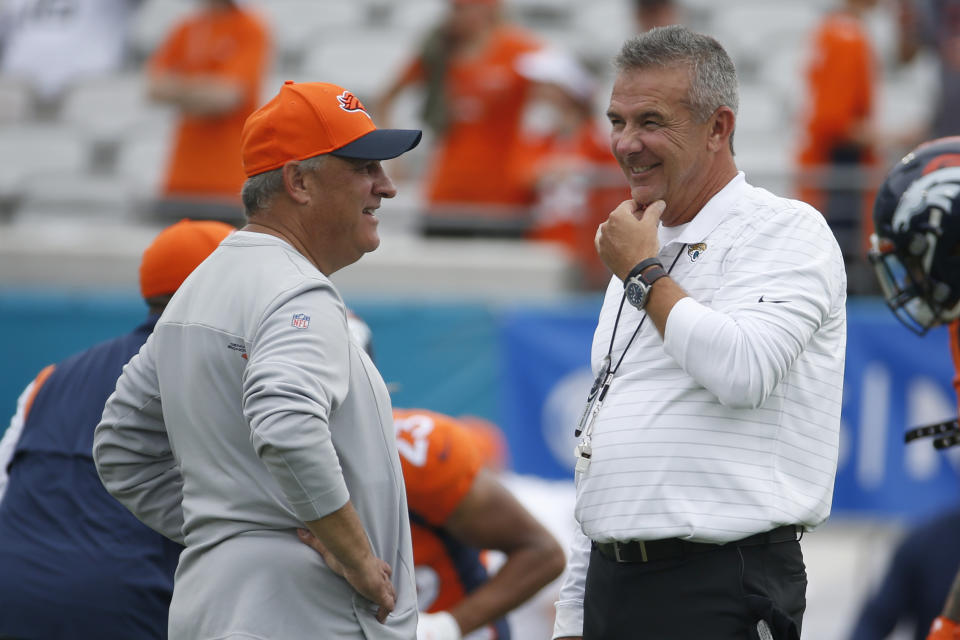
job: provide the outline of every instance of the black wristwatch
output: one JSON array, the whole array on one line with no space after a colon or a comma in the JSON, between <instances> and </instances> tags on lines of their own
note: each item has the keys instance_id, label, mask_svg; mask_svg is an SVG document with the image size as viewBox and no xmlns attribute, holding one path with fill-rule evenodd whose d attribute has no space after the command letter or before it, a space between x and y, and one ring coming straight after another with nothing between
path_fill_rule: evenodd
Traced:
<instances>
[{"instance_id":1,"label":"black wristwatch","mask_svg":"<svg viewBox=\"0 0 960 640\"><path fill-rule=\"evenodd\" d=\"M643 309L647 303L652 285L659 279L668 275L660 261L655 258L650 258L643 261L633 268L625 281L625 296L629 303L639 310Z\"/></svg>"}]
</instances>

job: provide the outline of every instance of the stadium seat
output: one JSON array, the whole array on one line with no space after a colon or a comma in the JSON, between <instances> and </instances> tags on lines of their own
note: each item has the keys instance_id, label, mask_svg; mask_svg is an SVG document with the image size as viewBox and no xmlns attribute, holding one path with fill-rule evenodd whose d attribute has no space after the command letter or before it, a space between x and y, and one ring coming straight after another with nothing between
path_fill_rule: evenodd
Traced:
<instances>
[{"instance_id":1,"label":"stadium seat","mask_svg":"<svg viewBox=\"0 0 960 640\"><path fill-rule=\"evenodd\" d=\"M193 0L144 0L134 17L131 27L130 40L133 55L139 60L143 60L150 56L172 29L175 24L185 16L198 10L199 4Z\"/></svg>"},{"instance_id":2,"label":"stadium seat","mask_svg":"<svg viewBox=\"0 0 960 640\"><path fill-rule=\"evenodd\" d=\"M270 29L280 68L289 68L298 64L303 53L310 48L313 41L325 40L329 36L343 30L358 30L365 26L369 12L369 3L362 0L352 0L348 2L316 2L316 0L269 0L254 5L266 19Z\"/></svg>"},{"instance_id":3,"label":"stadium seat","mask_svg":"<svg viewBox=\"0 0 960 640\"><path fill-rule=\"evenodd\" d=\"M22 196L22 185L27 178L38 175L46 176L62 173L80 173L90 166L91 146L88 139L79 131L71 126L57 123L21 123L0 126L0 172L0 200Z\"/></svg>"},{"instance_id":4,"label":"stadium seat","mask_svg":"<svg viewBox=\"0 0 960 640\"><path fill-rule=\"evenodd\" d=\"M715 13L707 32L716 37L728 51L742 78L749 79L768 58L786 50L792 50L803 44L819 18L820 10L814 5L804 2L763 2L755 0L749 0L730 4Z\"/></svg>"},{"instance_id":5,"label":"stadium seat","mask_svg":"<svg viewBox=\"0 0 960 640\"><path fill-rule=\"evenodd\" d=\"M328 82L348 87L363 101L370 103L384 90L395 75L399 73L403 63L412 52L412 47L407 43L398 41L392 37L392 30L385 28L343 30L317 38L315 43L306 51L300 70L303 75L310 80Z\"/></svg>"},{"instance_id":6,"label":"stadium seat","mask_svg":"<svg viewBox=\"0 0 960 640\"><path fill-rule=\"evenodd\" d=\"M918 96L930 96L936 94L939 84L935 60L927 56L923 56L908 67L887 73L880 84L877 99L877 125L881 132L896 134L915 127L921 127L932 118L934 104L932 100L917 99Z\"/></svg>"},{"instance_id":7,"label":"stadium seat","mask_svg":"<svg viewBox=\"0 0 960 640\"><path fill-rule=\"evenodd\" d=\"M594 60L606 67L619 50L623 42L635 34L636 26L629 2L601 2L577 2L572 8L571 24L578 35L576 53L589 59Z\"/></svg>"},{"instance_id":8,"label":"stadium seat","mask_svg":"<svg viewBox=\"0 0 960 640\"><path fill-rule=\"evenodd\" d=\"M739 88L739 96L740 100L736 128L738 133L755 133L779 137L792 127L792 123L787 119L780 94L772 90L764 84L754 83L749 84L743 83Z\"/></svg>"},{"instance_id":9,"label":"stadium seat","mask_svg":"<svg viewBox=\"0 0 960 640\"><path fill-rule=\"evenodd\" d=\"M403 41L408 50L412 53L428 30L438 24L443 18L447 10L447 0L405 0L401 2L394 2L389 4L389 26L397 39Z\"/></svg>"},{"instance_id":10,"label":"stadium seat","mask_svg":"<svg viewBox=\"0 0 960 640\"><path fill-rule=\"evenodd\" d=\"M136 223L138 210L130 182L122 176L81 173L45 173L29 176L20 185L20 196L14 215L14 222L96 221L129 222Z\"/></svg>"},{"instance_id":11,"label":"stadium seat","mask_svg":"<svg viewBox=\"0 0 960 640\"><path fill-rule=\"evenodd\" d=\"M158 194L165 175L168 158L171 147L174 128L174 120L151 122L147 127L135 127L125 132L121 138L117 152L115 173L125 179L133 190L134 196L138 201L152 199Z\"/></svg>"},{"instance_id":12,"label":"stadium seat","mask_svg":"<svg viewBox=\"0 0 960 640\"><path fill-rule=\"evenodd\" d=\"M150 102L146 95L146 79L143 73L129 72L87 80L74 86L64 97L60 116L63 121L82 130L97 143L115 144L124 131L144 123L149 120L165 119L171 117L171 109Z\"/></svg>"},{"instance_id":13,"label":"stadium seat","mask_svg":"<svg viewBox=\"0 0 960 640\"><path fill-rule=\"evenodd\" d=\"M0 75L0 124L22 122L31 118L34 96L30 83L22 79L6 75Z\"/></svg>"}]
</instances>

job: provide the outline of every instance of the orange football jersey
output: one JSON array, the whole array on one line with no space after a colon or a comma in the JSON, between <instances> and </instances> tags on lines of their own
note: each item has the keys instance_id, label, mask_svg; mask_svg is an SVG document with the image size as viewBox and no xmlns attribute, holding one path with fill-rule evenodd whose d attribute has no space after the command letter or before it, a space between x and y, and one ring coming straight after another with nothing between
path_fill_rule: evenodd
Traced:
<instances>
[{"instance_id":1,"label":"orange football jersey","mask_svg":"<svg viewBox=\"0 0 960 640\"><path fill-rule=\"evenodd\" d=\"M469 490L481 466L480 456L465 428L450 417L433 412L417 410L394 410L394 417L397 441L411 515L411 525L418 590L418 599L421 610L432 612L449 609L469 591L471 579L478 566L464 566L464 554L442 530L443 525Z\"/></svg>"}]
</instances>

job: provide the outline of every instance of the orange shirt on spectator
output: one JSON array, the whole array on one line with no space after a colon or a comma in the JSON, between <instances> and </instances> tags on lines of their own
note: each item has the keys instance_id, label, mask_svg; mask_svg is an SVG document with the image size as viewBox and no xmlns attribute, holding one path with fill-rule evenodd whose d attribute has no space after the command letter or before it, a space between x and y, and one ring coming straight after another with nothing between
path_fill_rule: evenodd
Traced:
<instances>
[{"instance_id":1,"label":"orange shirt on spectator","mask_svg":"<svg viewBox=\"0 0 960 640\"><path fill-rule=\"evenodd\" d=\"M149 73L172 73L188 76L216 76L236 82L243 87L243 102L230 113L213 116L182 115L173 141L164 190L171 195L225 196L237 201L245 177L241 165L240 132L247 117L256 107L259 100L261 83L268 57L269 37L264 23L249 11L234 7L228 10L204 11L188 18L178 25L148 62Z\"/></svg>"},{"instance_id":2,"label":"orange shirt on spectator","mask_svg":"<svg viewBox=\"0 0 960 640\"><path fill-rule=\"evenodd\" d=\"M530 82L521 76L514 67L517 57L540 47L539 42L526 32L516 27L505 25L496 28L491 34L486 47L474 57L449 60L445 81L445 92L447 119L446 129L438 136L437 145L426 178L425 196L433 204L493 204L524 205L529 203L528 194L517 177L511 174L510 158L517 140L524 105ZM404 84L423 83L425 74L422 60L417 58L406 68L402 80Z\"/></svg>"},{"instance_id":3,"label":"orange shirt on spectator","mask_svg":"<svg viewBox=\"0 0 960 640\"><path fill-rule=\"evenodd\" d=\"M527 146L518 164L518 173L525 168L528 177L527 183L534 192L533 221L528 235L530 239L557 243L565 247L580 266L583 287L590 288L605 286L611 274L599 259L594 244L596 229L622 201L630 198L630 192L619 166L610 149L608 136L596 122L592 120L585 123L574 136L566 139L550 136Z\"/></svg>"},{"instance_id":4,"label":"orange shirt on spectator","mask_svg":"<svg viewBox=\"0 0 960 640\"><path fill-rule=\"evenodd\" d=\"M829 167L841 165L849 169L868 168L876 162L874 145L857 140L858 131L868 127L874 111L875 69L874 52L865 27L858 18L843 12L836 12L827 16L816 30L812 45L812 59L807 70L807 108L804 115L803 136L797 161L799 168L806 173L798 187L798 197L816 207L830 219L826 191L808 181L810 170L825 170L829 179ZM872 194L866 191L863 197L863 224L869 225ZM839 180L850 177L850 173L835 177ZM860 182L852 188L863 188L866 183ZM868 238L869 230L862 231ZM842 160L841 153L849 156Z\"/></svg>"}]
</instances>

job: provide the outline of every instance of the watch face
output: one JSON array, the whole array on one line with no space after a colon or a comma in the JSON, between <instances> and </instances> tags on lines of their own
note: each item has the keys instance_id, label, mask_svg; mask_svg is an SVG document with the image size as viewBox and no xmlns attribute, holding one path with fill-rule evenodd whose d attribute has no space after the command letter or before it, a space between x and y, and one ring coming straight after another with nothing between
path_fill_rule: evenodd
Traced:
<instances>
[{"instance_id":1,"label":"watch face","mask_svg":"<svg viewBox=\"0 0 960 640\"><path fill-rule=\"evenodd\" d=\"M631 278L625 289L626 298L630 304L639 309L642 309L645 303L646 291L642 284Z\"/></svg>"}]
</instances>

